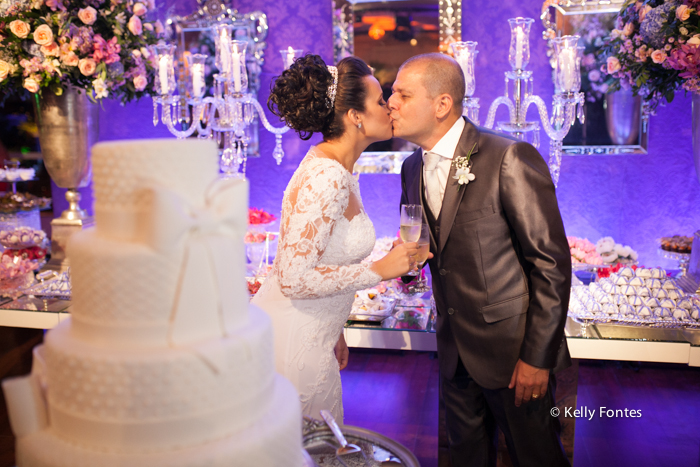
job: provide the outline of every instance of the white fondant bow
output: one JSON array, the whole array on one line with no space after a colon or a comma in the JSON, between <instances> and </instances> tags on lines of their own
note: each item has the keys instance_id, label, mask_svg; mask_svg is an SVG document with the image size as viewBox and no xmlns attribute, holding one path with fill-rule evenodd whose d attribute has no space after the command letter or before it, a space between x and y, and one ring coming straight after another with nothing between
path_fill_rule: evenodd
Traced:
<instances>
[{"instance_id":1,"label":"white fondant bow","mask_svg":"<svg viewBox=\"0 0 700 467\"><path fill-rule=\"evenodd\" d=\"M201 342L216 336L225 336L247 319L246 309L236 310L236 303L241 303L241 297L246 297L243 303L247 304L247 291L244 278L245 261L243 240L247 226L248 186L245 180L235 179L217 180L209 192L205 206L199 208L188 205L176 192L159 187L152 187L153 198L148 219L147 244L156 251L168 255L181 250L182 258L170 320L168 339L173 346L180 346Z\"/></svg>"}]
</instances>

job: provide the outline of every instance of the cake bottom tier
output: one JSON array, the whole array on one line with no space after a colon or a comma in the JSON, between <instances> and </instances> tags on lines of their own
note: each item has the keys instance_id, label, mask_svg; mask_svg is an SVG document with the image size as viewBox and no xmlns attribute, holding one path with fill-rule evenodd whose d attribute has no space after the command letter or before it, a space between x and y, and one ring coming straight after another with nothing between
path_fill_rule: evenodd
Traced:
<instances>
[{"instance_id":1,"label":"cake bottom tier","mask_svg":"<svg viewBox=\"0 0 700 467\"><path fill-rule=\"evenodd\" d=\"M114 452L159 452L224 438L240 431L266 411L273 390L274 372L271 323L269 317L261 311L252 310L249 322L234 334L189 347L144 349L101 345L76 339L71 332L71 319L49 331L45 339L45 379L49 424L57 435L71 443Z\"/></svg>"},{"instance_id":2,"label":"cake bottom tier","mask_svg":"<svg viewBox=\"0 0 700 467\"><path fill-rule=\"evenodd\" d=\"M267 411L256 421L236 435L212 442L186 448L157 453L121 454L103 452L71 444L56 436L48 429L33 433L17 440L17 467L246 467L299 467L303 465L301 428L302 420L299 400L295 388L286 380L277 374L274 384L273 398Z\"/></svg>"}]
</instances>

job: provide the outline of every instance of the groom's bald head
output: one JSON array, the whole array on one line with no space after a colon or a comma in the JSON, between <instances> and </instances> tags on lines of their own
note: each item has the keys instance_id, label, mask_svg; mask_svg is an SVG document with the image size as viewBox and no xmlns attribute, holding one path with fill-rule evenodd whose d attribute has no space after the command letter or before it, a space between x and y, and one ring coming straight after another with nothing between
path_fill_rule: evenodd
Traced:
<instances>
[{"instance_id":1,"label":"groom's bald head","mask_svg":"<svg viewBox=\"0 0 700 467\"><path fill-rule=\"evenodd\" d=\"M398 71L405 70L420 73L422 83L427 90L432 99L443 94L447 94L452 98L453 106L453 114L462 115L463 100L465 93L465 79L462 69L456 61L447 55L439 53L430 53L428 54L423 54L412 57L402 64Z\"/></svg>"}]
</instances>

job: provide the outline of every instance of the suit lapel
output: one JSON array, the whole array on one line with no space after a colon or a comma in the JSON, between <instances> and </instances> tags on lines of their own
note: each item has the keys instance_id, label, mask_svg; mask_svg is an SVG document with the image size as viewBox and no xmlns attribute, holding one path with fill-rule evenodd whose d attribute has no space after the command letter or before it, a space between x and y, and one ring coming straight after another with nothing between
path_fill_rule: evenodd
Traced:
<instances>
[{"instance_id":1,"label":"suit lapel","mask_svg":"<svg viewBox=\"0 0 700 467\"><path fill-rule=\"evenodd\" d=\"M472 124L469 120L465 118L466 124L454 155L447 182L439 219L440 231L439 238L440 242L438 251L442 251L449 236L460 203L466 191L470 188L471 184L460 187L457 180L453 178L456 172L454 161L458 158L467 156L473 146L472 156L472 160L478 151L479 132L476 126Z\"/></svg>"}]
</instances>

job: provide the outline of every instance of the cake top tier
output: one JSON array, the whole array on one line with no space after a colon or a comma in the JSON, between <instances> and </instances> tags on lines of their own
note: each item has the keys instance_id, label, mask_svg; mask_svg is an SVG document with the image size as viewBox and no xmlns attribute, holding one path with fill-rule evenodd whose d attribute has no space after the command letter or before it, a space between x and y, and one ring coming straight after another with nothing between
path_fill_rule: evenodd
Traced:
<instances>
[{"instance_id":1,"label":"cake top tier","mask_svg":"<svg viewBox=\"0 0 700 467\"><path fill-rule=\"evenodd\" d=\"M218 176L218 149L212 140L198 140L154 139L152 140L128 140L98 143L93 147L92 154L96 224L100 233L116 239L133 240L136 235L137 216L147 209L151 200L151 187L163 188L176 193L186 204L197 208L204 205L207 189Z\"/></svg>"}]
</instances>

